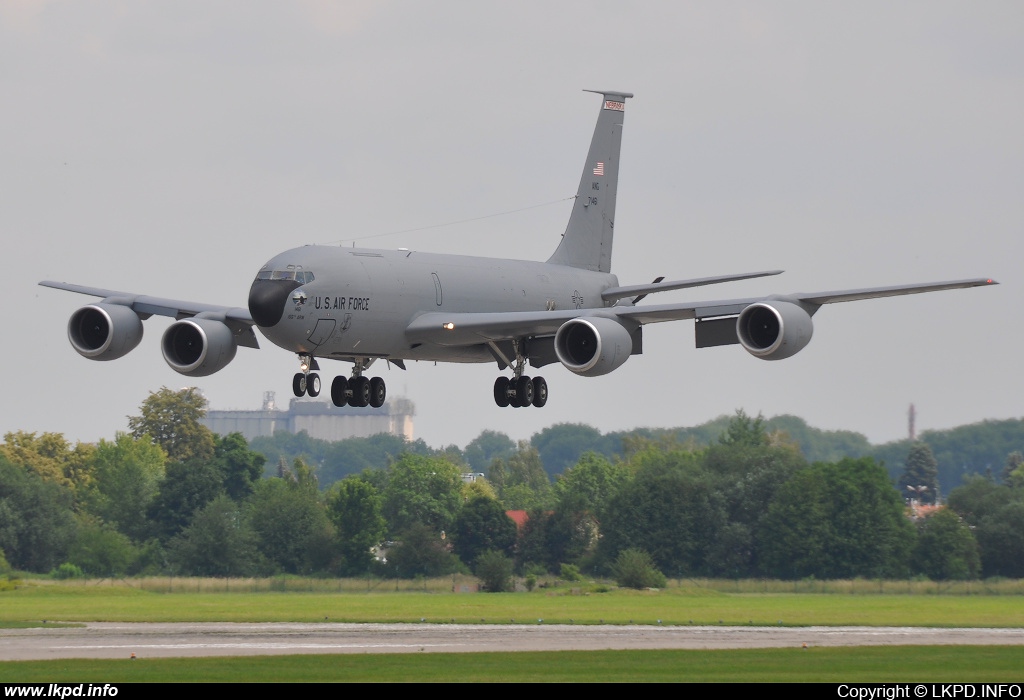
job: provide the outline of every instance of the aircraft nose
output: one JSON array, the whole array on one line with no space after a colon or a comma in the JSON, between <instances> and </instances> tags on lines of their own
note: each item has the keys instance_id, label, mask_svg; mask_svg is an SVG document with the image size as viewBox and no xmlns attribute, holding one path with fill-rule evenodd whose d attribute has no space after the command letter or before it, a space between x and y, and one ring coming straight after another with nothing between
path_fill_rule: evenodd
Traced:
<instances>
[{"instance_id":1,"label":"aircraft nose","mask_svg":"<svg viewBox=\"0 0 1024 700\"><path fill-rule=\"evenodd\" d=\"M249 312L257 325L264 328L274 327L281 319L290 293L301 284L296 280L261 280L257 279L253 283L250 290L248 301Z\"/></svg>"}]
</instances>

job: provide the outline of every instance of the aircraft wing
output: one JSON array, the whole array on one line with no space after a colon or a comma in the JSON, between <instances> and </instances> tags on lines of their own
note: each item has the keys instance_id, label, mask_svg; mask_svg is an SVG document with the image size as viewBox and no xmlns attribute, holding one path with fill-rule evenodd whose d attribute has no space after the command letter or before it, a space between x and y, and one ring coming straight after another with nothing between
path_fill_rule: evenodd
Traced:
<instances>
[{"instance_id":1,"label":"aircraft wing","mask_svg":"<svg viewBox=\"0 0 1024 700\"><path fill-rule=\"evenodd\" d=\"M931 292L999 284L990 278L971 279L930 283L900 285L811 293L799 293L740 299L676 304L672 303L637 307L613 307L619 316L631 319L642 324L674 320L697 319L735 315L753 303L774 300L797 302L816 308L826 304Z\"/></svg>"},{"instance_id":2,"label":"aircraft wing","mask_svg":"<svg viewBox=\"0 0 1024 700\"><path fill-rule=\"evenodd\" d=\"M429 312L416 317L406 328L406 338L413 343L430 343L448 346L458 346L530 336L553 335L562 324L571 319L594 316L626 320L640 324L679 320L712 318L738 315L745 308L754 303L774 300L794 302L810 307L810 314L825 304L998 284L993 279L977 278L962 280L809 293L801 293L723 300L690 302L637 306L628 304L600 308L545 311L470 313Z\"/></svg>"},{"instance_id":3,"label":"aircraft wing","mask_svg":"<svg viewBox=\"0 0 1024 700\"><path fill-rule=\"evenodd\" d=\"M144 319L154 315L164 316L180 319L201 315L220 319L234 331L238 344L248 347L258 348L258 343L252 328L254 322L248 310L243 308L183 301L54 281L41 281L38 285L101 298L117 304L129 307Z\"/></svg>"}]
</instances>

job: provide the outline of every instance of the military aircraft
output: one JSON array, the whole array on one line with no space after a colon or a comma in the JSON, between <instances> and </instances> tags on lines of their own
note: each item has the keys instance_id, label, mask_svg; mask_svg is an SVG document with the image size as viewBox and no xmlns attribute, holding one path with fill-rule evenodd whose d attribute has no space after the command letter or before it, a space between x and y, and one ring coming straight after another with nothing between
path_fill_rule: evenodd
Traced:
<instances>
[{"instance_id":1,"label":"military aircraft","mask_svg":"<svg viewBox=\"0 0 1024 700\"><path fill-rule=\"evenodd\" d=\"M543 407L549 399L546 379L526 376L527 363L536 369L557 362L582 377L608 374L641 351L644 324L693 318L697 348L738 344L760 360L786 359L803 349L812 337L812 317L823 304L997 284L986 278L812 293L798 293L691 303L639 304L648 294L779 274L778 270L669 281L660 276L650 284L622 286L610 271L624 109L630 93L603 90L601 107L568 225L550 259L542 262L333 246L304 246L274 256L257 274L248 294L248 309L174 300L45 280L40 285L103 298L76 311L68 323L68 337L76 352L91 360L115 360L139 345L144 321L154 314L176 318L161 337L162 355L171 368L184 375L201 378L223 369L234 357L238 346L259 348L254 326L273 343L298 355L300 371L293 378L294 395L316 397L321 391L318 360L331 359L353 363L352 376L338 375L330 385L333 404L381 407L387 396L383 378L363 376L380 359L404 370L409 359L442 362L496 362L503 374L494 382L493 397L498 406Z\"/></svg>"}]
</instances>

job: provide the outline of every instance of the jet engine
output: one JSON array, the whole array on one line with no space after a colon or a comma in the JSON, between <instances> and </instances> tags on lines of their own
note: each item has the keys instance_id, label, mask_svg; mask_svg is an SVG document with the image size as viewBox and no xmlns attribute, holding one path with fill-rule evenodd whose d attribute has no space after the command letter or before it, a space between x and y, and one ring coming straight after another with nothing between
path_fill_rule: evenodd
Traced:
<instances>
[{"instance_id":1,"label":"jet engine","mask_svg":"<svg viewBox=\"0 0 1024 700\"><path fill-rule=\"evenodd\" d=\"M212 374L223 368L235 357L237 346L232 330L220 320L196 317L177 321L167 328L162 337L161 346L163 357L170 367L181 374L200 377Z\"/></svg>"},{"instance_id":2,"label":"jet engine","mask_svg":"<svg viewBox=\"0 0 1024 700\"><path fill-rule=\"evenodd\" d=\"M139 345L143 335L143 322L132 309L126 306L101 302L83 307L75 312L71 317L68 324L68 338L74 349L81 355L89 359L104 361L120 358Z\"/></svg>"},{"instance_id":3,"label":"jet engine","mask_svg":"<svg viewBox=\"0 0 1024 700\"><path fill-rule=\"evenodd\" d=\"M615 370L627 360L632 352L633 344L630 332L616 321L608 318L594 316L573 319L566 322L556 332L554 342L555 354L567 369L582 376L600 376Z\"/></svg>"},{"instance_id":4,"label":"jet engine","mask_svg":"<svg viewBox=\"0 0 1024 700\"><path fill-rule=\"evenodd\" d=\"M775 360L788 358L800 351L809 343L814 329L810 314L798 305L791 302L773 300L769 302L758 302L745 307L737 319L737 333L739 341L746 350L756 357L766 360Z\"/></svg>"}]
</instances>

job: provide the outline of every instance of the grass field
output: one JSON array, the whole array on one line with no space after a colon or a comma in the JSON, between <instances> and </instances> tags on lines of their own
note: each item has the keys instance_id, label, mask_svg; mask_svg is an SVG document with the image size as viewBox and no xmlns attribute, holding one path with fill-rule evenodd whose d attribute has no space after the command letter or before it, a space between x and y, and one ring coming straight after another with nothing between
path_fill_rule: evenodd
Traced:
<instances>
[{"instance_id":1,"label":"grass field","mask_svg":"<svg viewBox=\"0 0 1024 700\"><path fill-rule=\"evenodd\" d=\"M534 681L539 682L845 682L1019 682L1024 661L1024 647L862 647L842 648L687 651L663 650L633 651L561 652L357 655L323 655L127 660L66 660L0 663L0 682L47 682L102 683L187 681L192 682L424 682Z\"/></svg>"},{"instance_id":2,"label":"grass field","mask_svg":"<svg viewBox=\"0 0 1024 700\"><path fill-rule=\"evenodd\" d=\"M974 583L972 589L937 588L928 582L801 582L811 593L790 582L685 582L660 591L615 590L592 584L554 587L511 594L452 593L469 582L450 578L401 584L359 581L166 579L116 582L22 582L17 588L0 592L0 628L93 621L182 622L419 622L505 623L542 620L546 623L657 623L669 625L845 625L991 627L1024 627L1024 601L1019 582ZM0 662L0 682L263 681L640 681L1017 682L1024 664L1024 647L886 647L691 651L673 650L577 652L270 656L136 660L59 660L35 662Z\"/></svg>"},{"instance_id":3,"label":"grass field","mask_svg":"<svg viewBox=\"0 0 1024 700\"><path fill-rule=\"evenodd\" d=\"M624 623L680 625L694 624L761 625L854 625L1024 627L1024 595L939 595L776 593L729 593L702 587L683 587L654 591L613 590L599 593L600 587L566 587L505 594L451 593L450 579L445 593L415 591L391 592L195 592L184 582L172 594L140 589L131 585L29 585L0 593L0 624L30 621L235 622L419 622L505 623L543 620L547 623Z\"/></svg>"}]
</instances>

